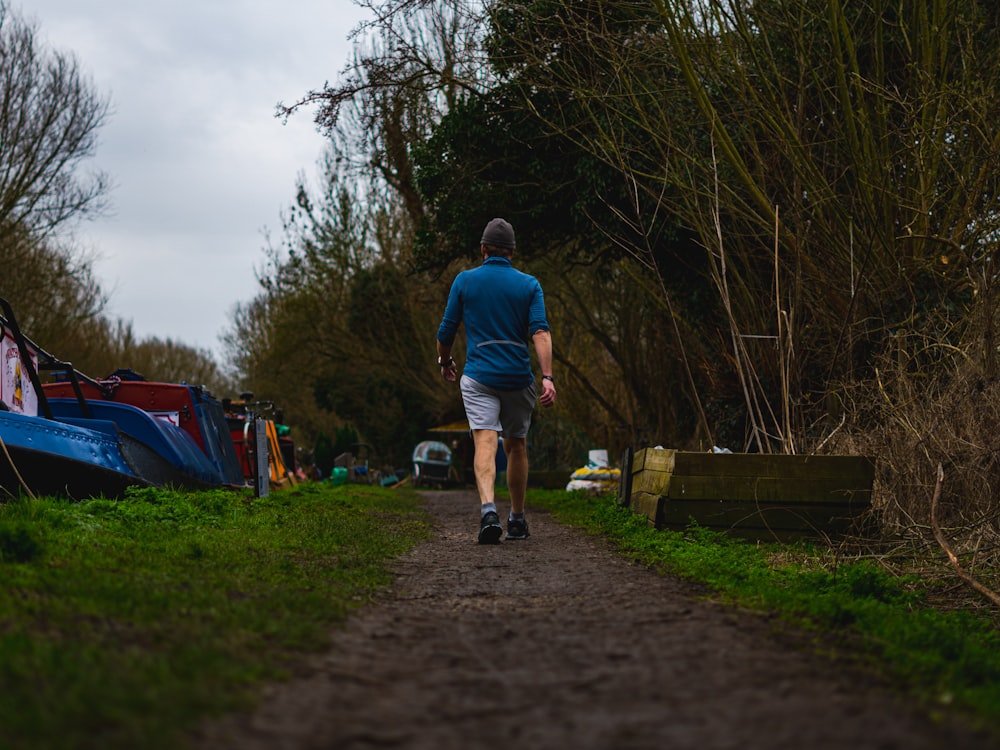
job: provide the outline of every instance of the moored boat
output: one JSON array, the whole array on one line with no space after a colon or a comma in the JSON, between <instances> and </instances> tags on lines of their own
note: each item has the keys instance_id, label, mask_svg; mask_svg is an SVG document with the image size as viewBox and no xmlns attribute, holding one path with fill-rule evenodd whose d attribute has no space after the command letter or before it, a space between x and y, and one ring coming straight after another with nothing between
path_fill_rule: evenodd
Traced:
<instances>
[{"instance_id":1,"label":"moored boat","mask_svg":"<svg viewBox=\"0 0 1000 750\"><path fill-rule=\"evenodd\" d=\"M120 371L101 381L89 378L47 352L22 334L8 302L0 297L0 358L3 368L0 380L0 489L10 495L21 493L62 495L74 498L99 496L120 497L129 486L172 486L189 488L238 487L246 486L220 403L205 389L183 383L152 383L129 371ZM57 382L42 384L39 371L56 372Z\"/></svg>"},{"instance_id":2,"label":"moored boat","mask_svg":"<svg viewBox=\"0 0 1000 750\"><path fill-rule=\"evenodd\" d=\"M8 494L60 495L75 498L100 496L118 497L130 486L149 486L153 483L136 473L126 456L128 450L114 423L108 422L86 426L61 423L55 420L8 411L0 411L0 487ZM132 446L137 454L142 452L141 446Z\"/></svg>"},{"instance_id":3,"label":"moored boat","mask_svg":"<svg viewBox=\"0 0 1000 750\"><path fill-rule=\"evenodd\" d=\"M177 480L183 484L244 485L244 477L221 403L203 387L182 383L153 382L130 370L118 370L107 378L76 383L67 378L41 386L54 412L61 417L83 418L85 408L91 417L109 419L115 422L123 432L151 447L184 475Z\"/></svg>"}]
</instances>

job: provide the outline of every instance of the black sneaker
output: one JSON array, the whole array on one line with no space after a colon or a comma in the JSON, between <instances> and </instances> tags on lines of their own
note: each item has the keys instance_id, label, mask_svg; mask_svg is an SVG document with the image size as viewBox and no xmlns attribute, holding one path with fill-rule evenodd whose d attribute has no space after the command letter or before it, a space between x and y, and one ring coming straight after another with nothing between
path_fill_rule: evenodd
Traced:
<instances>
[{"instance_id":1,"label":"black sneaker","mask_svg":"<svg viewBox=\"0 0 1000 750\"><path fill-rule=\"evenodd\" d=\"M500 538L503 532L503 529L500 523L498 514L492 510L482 515L478 539L479 544L496 544L500 543Z\"/></svg>"},{"instance_id":2,"label":"black sneaker","mask_svg":"<svg viewBox=\"0 0 1000 750\"><path fill-rule=\"evenodd\" d=\"M530 535L526 519L517 519L509 518L507 524L506 539L511 540L520 540L527 539Z\"/></svg>"}]
</instances>

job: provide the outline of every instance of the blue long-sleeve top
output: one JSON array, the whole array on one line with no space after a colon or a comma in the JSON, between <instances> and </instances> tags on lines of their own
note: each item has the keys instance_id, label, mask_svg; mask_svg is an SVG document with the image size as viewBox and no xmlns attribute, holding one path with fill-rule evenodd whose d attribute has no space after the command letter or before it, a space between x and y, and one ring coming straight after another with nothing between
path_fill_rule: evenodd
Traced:
<instances>
[{"instance_id":1,"label":"blue long-sleeve top","mask_svg":"<svg viewBox=\"0 0 1000 750\"><path fill-rule=\"evenodd\" d=\"M527 387L535 379L531 369L529 341L536 332L549 330L542 289L537 279L514 268L509 258L496 256L487 258L480 267L459 273L452 285L443 318L438 330L437 340L449 347L453 344L459 325L465 322L467 351L463 374L485 385L502 390L515 390Z\"/></svg>"}]
</instances>

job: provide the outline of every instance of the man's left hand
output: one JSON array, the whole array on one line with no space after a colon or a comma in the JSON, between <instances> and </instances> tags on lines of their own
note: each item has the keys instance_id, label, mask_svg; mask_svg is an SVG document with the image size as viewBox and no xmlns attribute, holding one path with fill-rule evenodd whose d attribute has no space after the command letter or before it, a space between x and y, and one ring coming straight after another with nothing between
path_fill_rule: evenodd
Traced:
<instances>
[{"instance_id":1,"label":"man's left hand","mask_svg":"<svg viewBox=\"0 0 1000 750\"><path fill-rule=\"evenodd\" d=\"M544 407L550 407L556 402L556 389L553 381L548 379L544 379L541 381L542 387L542 392L539 398L539 403Z\"/></svg>"}]
</instances>

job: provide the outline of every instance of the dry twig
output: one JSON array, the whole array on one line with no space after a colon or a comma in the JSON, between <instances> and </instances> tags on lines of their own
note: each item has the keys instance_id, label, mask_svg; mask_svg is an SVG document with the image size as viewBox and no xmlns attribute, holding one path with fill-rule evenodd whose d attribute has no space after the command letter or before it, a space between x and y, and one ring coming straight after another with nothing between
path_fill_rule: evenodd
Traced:
<instances>
[{"instance_id":1,"label":"dry twig","mask_svg":"<svg viewBox=\"0 0 1000 750\"><path fill-rule=\"evenodd\" d=\"M944 476L942 465L938 462L937 471L937 479L931 505L931 522L934 535L938 543L947 555L951 564L959 578L974 590L986 598L996 606L1000 607L1000 595L973 578L961 565L957 557L950 547L938 522L937 511Z\"/></svg>"}]
</instances>

